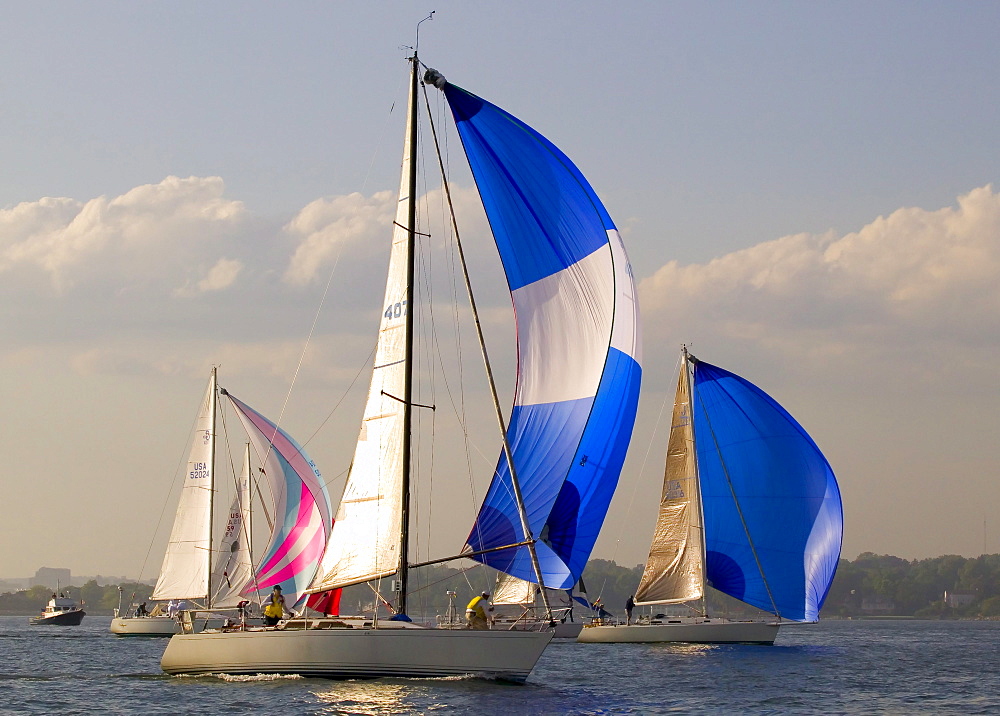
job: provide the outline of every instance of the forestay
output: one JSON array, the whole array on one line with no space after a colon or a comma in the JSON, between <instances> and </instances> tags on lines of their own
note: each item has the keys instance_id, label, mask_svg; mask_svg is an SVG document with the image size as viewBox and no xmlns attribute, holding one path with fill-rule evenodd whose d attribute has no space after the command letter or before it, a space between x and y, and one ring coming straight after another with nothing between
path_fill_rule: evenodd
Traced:
<instances>
[{"instance_id":1,"label":"forestay","mask_svg":"<svg viewBox=\"0 0 1000 716\"><path fill-rule=\"evenodd\" d=\"M400 185L384 301L368 398L350 472L336 516L334 526L319 572L320 577L309 591L320 592L393 574L400 564L403 463L410 457L403 454L404 434L404 398L406 377L407 307L408 178L410 171L410 130L405 135Z\"/></svg>"},{"instance_id":2,"label":"forestay","mask_svg":"<svg viewBox=\"0 0 1000 716\"><path fill-rule=\"evenodd\" d=\"M442 80L435 84L444 89L499 249L516 313L518 370L508 433L532 535L540 539L536 548L546 586L570 588L583 571L601 527L621 469L635 419L641 373L637 299L631 271L618 231L588 182L570 160L547 139L505 111L468 92ZM506 457L501 456L491 486L468 540L468 547L477 551L524 541ZM476 559L514 576L537 583L526 547L481 555Z\"/></svg>"},{"instance_id":3,"label":"forestay","mask_svg":"<svg viewBox=\"0 0 1000 716\"><path fill-rule=\"evenodd\" d=\"M214 369L194 426L186 471L175 518L157 583L151 596L152 600L187 599L202 600L208 597L211 551L211 515L214 484L214 459L216 392L216 374Z\"/></svg>"},{"instance_id":4,"label":"forestay","mask_svg":"<svg viewBox=\"0 0 1000 716\"><path fill-rule=\"evenodd\" d=\"M842 543L843 515L840 491L831 467L809 435L777 402L749 381L715 366L696 360L694 367L694 422L706 533L706 575L710 585L736 598L790 620L816 621L835 572Z\"/></svg>"}]
</instances>

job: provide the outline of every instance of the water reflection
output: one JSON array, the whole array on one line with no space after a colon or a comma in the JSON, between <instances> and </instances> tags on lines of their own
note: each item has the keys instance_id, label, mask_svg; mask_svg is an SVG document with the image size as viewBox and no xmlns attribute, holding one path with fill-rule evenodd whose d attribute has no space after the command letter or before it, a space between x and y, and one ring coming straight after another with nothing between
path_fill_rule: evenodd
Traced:
<instances>
[{"instance_id":1,"label":"water reflection","mask_svg":"<svg viewBox=\"0 0 1000 716\"><path fill-rule=\"evenodd\" d=\"M324 714L350 714L369 715L394 714L412 710L412 687L408 685L386 683L380 680L356 681L336 682L325 688L320 688L313 691L316 698L323 706L316 712Z\"/></svg>"}]
</instances>

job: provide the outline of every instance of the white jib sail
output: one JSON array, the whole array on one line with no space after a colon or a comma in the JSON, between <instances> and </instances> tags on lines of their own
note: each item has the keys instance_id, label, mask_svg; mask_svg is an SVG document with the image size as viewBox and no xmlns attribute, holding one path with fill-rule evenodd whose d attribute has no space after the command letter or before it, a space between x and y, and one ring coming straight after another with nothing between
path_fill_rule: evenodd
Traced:
<instances>
[{"instance_id":1,"label":"white jib sail","mask_svg":"<svg viewBox=\"0 0 1000 716\"><path fill-rule=\"evenodd\" d=\"M668 444L664 480L658 517L648 559L635 598L636 604L660 604L686 602L702 598L704 590L704 533L701 516L701 507L692 422L690 381L686 354L682 361L677 387Z\"/></svg>"},{"instance_id":2,"label":"white jib sail","mask_svg":"<svg viewBox=\"0 0 1000 716\"><path fill-rule=\"evenodd\" d=\"M214 595L211 605L216 608L227 608L234 607L242 600L246 598L242 593L253 577L250 536L251 532L251 497L250 480L251 462L250 445L247 444L242 471L237 483L237 491L229 511L227 523L221 542L212 579Z\"/></svg>"},{"instance_id":3,"label":"white jib sail","mask_svg":"<svg viewBox=\"0 0 1000 716\"><path fill-rule=\"evenodd\" d=\"M211 551L210 545L212 497L214 486L214 470L213 459L215 438L216 384L216 372L214 368L193 432L186 473L173 526L157 583L151 600L188 599L204 600L208 597Z\"/></svg>"},{"instance_id":4,"label":"white jib sail","mask_svg":"<svg viewBox=\"0 0 1000 716\"><path fill-rule=\"evenodd\" d=\"M542 605L537 584L500 572L490 600L495 606L516 605L525 608L538 607ZM564 617L573 607L573 602L571 590L561 590L546 588L546 593L550 607L553 611L554 618L559 619Z\"/></svg>"},{"instance_id":5,"label":"white jib sail","mask_svg":"<svg viewBox=\"0 0 1000 716\"><path fill-rule=\"evenodd\" d=\"M406 304L407 240L407 212L410 132L407 128L403 151L402 171L384 303L368 399L350 473L318 573L318 578L309 591L316 592L365 581L394 573L400 562L403 461L409 457L403 455L403 403L407 330L405 316L409 308Z\"/></svg>"},{"instance_id":6,"label":"white jib sail","mask_svg":"<svg viewBox=\"0 0 1000 716\"><path fill-rule=\"evenodd\" d=\"M501 572L498 576L491 602L496 605L517 605L528 606L534 603L538 585Z\"/></svg>"}]
</instances>

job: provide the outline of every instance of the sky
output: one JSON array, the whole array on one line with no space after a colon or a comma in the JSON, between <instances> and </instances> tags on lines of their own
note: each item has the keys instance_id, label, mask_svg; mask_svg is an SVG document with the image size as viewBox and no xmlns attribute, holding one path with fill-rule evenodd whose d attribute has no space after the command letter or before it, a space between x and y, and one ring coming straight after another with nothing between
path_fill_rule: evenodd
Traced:
<instances>
[{"instance_id":1,"label":"sky","mask_svg":"<svg viewBox=\"0 0 1000 716\"><path fill-rule=\"evenodd\" d=\"M909 558L1000 552L1000 467L995 456L1000 400L1000 156L999 6L991 3L901 2L435 2L0 2L7 30L0 51L0 410L3 555L0 576L30 576L39 566L70 567L74 573L156 577L176 497L176 476L210 369L218 364L222 386L285 426L310 451L337 499L356 439L382 297L402 140L407 54L417 21L436 10L420 30L420 57L451 80L505 108L553 140L587 176L622 232L639 286L644 339L642 396L629 456L594 556L631 566L646 559L662 477L666 421L680 346L765 388L806 427L831 462L844 493L846 558L870 551ZM499 448L471 337L465 336L460 358L422 353L423 366L442 365L447 379L420 390L442 408L420 421L446 444L422 452L418 493L418 556L455 553L464 541ZM512 396L512 316L491 240L452 130L449 166L504 403ZM438 323L449 324L447 259L428 258L448 232L432 233L423 267ZM456 412L468 422L471 446L460 450ZM428 164L425 207L441 204Z\"/></svg>"}]
</instances>

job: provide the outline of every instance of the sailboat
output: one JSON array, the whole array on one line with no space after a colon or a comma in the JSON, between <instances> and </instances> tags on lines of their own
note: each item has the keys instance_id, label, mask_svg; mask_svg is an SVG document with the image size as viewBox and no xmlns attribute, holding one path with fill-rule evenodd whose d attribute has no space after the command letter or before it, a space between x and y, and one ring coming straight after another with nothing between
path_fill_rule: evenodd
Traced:
<instances>
[{"instance_id":1,"label":"sailboat","mask_svg":"<svg viewBox=\"0 0 1000 716\"><path fill-rule=\"evenodd\" d=\"M592 618L593 611L581 578L575 586L583 596L576 595L573 588L561 590L546 587L546 598L549 605L548 614L540 610L540 588L533 582L520 579L504 573L499 574L490 601L496 609L492 617L492 628L535 629L540 621L544 620L553 623L554 639L576 639L584 626L584 619ZM588 611L577 613L575 608L581 604Z\"/></svg>"},{"instance_id":2,"label":"sailboat","mask_svg":"<svg viewBox=\"0 0 1000 716\"><path fill-rule=\"evenodd\" d=\"M633 427L640 379L636 295L629 266L618 232L590 185L567 157L539 133L500 108L452 84L432 69L423 73L415 48L410 63L409 99L398 208L393 226L389 270L369 395L350 472L317 579L308 591L317 593L392 576L391 618L360 621L333 617L291 620L274 628L173 636L162 658L161 667L170 674L224 673L279 673L338 678L392 676L431 677L470 674L523 682L554 634L546 620L537 631L452 629L414 622L408 613L409 573L413 568L460 558L475 559L536 584L558 588L571 587L589 556L615 487ZM518 374L509 428L504 421L486 352L482 351L503 448L493 480L464 549L457 555L420 563L410 561L410 519L411 417L413 370L414 262L417 192L417 105L422 73L425 97L430 84L442 91L454 119L500 253L517 315ZM472 314L478 314L470 291Z\"/></svg>"},{"instance_id":3,"label":"sailboat","mask_svg":"<svg viewBox=\"0 0 1000 716\"><path fill-rule=\"evenodd\" d=\"M184 482L162 566L151 600L179 604L184 608L164 610L160 604L147 615L129 616L129 611L115 615L109 631L120 636L170 636L181 631L183 621L191 631L203 629L210 620L194 618L199 614L214 614L212 622L219 625L226 620L219 612L236 609L240 603L260 602L257 592L281 584L290 603L297 601L313 578L330 530L331 514L330 500L318 469L297 443L272 422L218 386L217 371L214 367L193 430ZM215 495L220 486L216 477L217 425L220 395L240 419L248 438L224 533L214 549ZM261 507L262 518L271 524L269 543L255 566L252 555L252 487L268 494L273 512Z\"/></svg>"},{"instance_id":4,"label":"sailboat","mask_svg":"<svg viewBox=\"0 0 1000 716\"><path fill-rule=\"evenodd\" d=\"M705 584L774 616L766 621L736 621L706 615L703 601L698 615L680 617L655 615L634 624L587 626L577 639L582 642L773 643L782 622L816 622L839 562L843 530L841 493L831 467L811 437L779 403L741 376L696 359L684 348L682 353L669 439L659 513L648 558L635 597L636 606L683 604L705 599Z\"/></svg>"}]
</instances>

